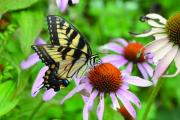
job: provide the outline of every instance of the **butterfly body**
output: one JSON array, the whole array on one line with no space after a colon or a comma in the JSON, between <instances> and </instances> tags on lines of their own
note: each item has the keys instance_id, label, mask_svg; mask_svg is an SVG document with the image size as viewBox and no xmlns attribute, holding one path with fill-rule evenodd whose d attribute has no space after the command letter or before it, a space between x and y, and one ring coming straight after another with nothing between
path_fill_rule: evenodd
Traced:
<instances>
[{"instance_id":1,"label":"butterfly body","mask_svg":"<svg viewBox=\"0 0 180 120\"><path fill-rule=\"evenodd\" d=\"M82 69L86 70L88 63L93 64L94 64L95 60L96 57L93 56L89 45L86 40L76 28L61 17L51 15L47 17L48 27L48 31L49 29L51 43L49 44L36 45L32 45L32 47L45 65L49 67L44 76L44 83L43 81L44 86L48 89L53 88L55 92L60 90L60 88L68 86L69 82L68 79L73 77L75 74L77 75L81 73Z\"/></svg>"}]
</instances>

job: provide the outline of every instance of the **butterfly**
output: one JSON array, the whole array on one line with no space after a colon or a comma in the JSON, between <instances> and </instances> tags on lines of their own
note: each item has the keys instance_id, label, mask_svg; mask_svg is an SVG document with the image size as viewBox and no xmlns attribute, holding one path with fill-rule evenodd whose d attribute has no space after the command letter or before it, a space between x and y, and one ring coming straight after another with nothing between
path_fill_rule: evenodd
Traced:
<instances>
[{"instance_id":1,"label":"butterfly","mask_svg":"<svg viewBox=\"0 0 180 120\"><path fill-rule=\"evenodd\" d=\"M49 89L53 87L54 91L58 91L63 87L67 87L69 83L68 79L73 77L76 73L77 76L81 76L83 73L81 72L86 70L88 65L93 66L101 61L98 56L99 55L92 55L92 52L90 47L85 38L74 26L61 17L52 15L48 15L50 16L47 16L48 30L49 30L51 43L49 44L36 45L32 45L32 47L45 65L49 67L45 74L43 83L46 88Z\"/></svg>"}]
</instances>

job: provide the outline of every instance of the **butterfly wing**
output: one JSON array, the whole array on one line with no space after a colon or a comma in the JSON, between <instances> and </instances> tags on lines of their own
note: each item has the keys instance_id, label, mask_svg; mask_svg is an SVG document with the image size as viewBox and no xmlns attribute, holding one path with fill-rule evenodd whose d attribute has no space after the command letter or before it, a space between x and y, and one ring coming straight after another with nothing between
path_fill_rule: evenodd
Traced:
<instances>
[{"instance_id":1,"label":"butterfly wing","mask_svg":"<svg viewBox=\"0 0 180 120\"><path fill-rule=\"evenodd\" d=\"M87 42L85 38L74 26L61 17L55 16L53 15L51 15L47 17L48 27L50 35L51 43L55 45L66 46L70 46L68 47L79 49L85 53L91 55L92 53L88 43Z\"/></svg>"}]
</instances>

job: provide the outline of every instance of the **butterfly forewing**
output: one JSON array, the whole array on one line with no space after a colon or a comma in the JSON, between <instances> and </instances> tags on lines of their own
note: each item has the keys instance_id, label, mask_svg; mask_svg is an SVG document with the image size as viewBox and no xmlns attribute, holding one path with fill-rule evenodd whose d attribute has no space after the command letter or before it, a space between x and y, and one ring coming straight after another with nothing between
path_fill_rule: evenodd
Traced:
<instances>
[{"instance_id":1,"label":"butterfly forewing","mask_svg":"<svg viewBox=\"0 0 180 120\"><path fill-rule=\"evenodd\" d=\"M65 46L70 46L68 47L79 49L84 52L90 55L92 54L89 46L85 39L77 29L71 24L66 21L61 17L51 15L47 17L48 25L48 27L50 34L51 43L56 45Z\"/></svg>"}]
</instances>

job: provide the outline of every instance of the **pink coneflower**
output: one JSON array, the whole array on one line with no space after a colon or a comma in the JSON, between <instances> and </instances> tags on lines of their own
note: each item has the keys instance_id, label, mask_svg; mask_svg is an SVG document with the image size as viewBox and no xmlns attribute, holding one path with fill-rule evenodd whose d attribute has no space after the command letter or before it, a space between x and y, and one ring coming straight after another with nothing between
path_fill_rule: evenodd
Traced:
<instances>
[{"instance_id":1,"label":"pink coneflower","mask_svg":"<svg viewBox=\"0 0 180 120\"><path fill-rule=\"evenodd\" d=\"M139 99L132 93L127 89L129 89L128 85L130 84L138 86L145 87L152 85L150 81L142 79L138 77L134 76L129 76L128 74L124 74L124 72L118 71L120 70L110 63L101 63L91 68L87 71L87 75L78 80L79 85L72 90L61 102L61 104L66 100L73 96L74 94L78 92L82 93L83 91L86 96L90 96L86 99L85 105L83 111L83 118L84 120L88 120L88 111L92 109L95 98L99 98L99 103L97 109L97 116L99 120L102 120L104 111L104 97L108 95L109 95L111 99L113 104L113 108L118 109L120 108L119 99L131 115L134 118L136 118L136 112L130 102L134 103L139 109L141 107Z\"/></svg>"},{"instance_id":2,"label":"pink coneflower","mask_svg":"<svg viewBox=\"0 0 180 120\"><path fill-rule=\"evenodd\" d=\"M100 47L100 51L105 52L111 52L109 51L115 52L115 54L111 54L106 56L101 60L104 62L109 62L116 66L118 68L122 66L127 65L126 68L126 72L130 74L131 74L134 65L137 65L138 68L143 77L143 78L147 79L153 75L153 68L151 67L152 59L152 54L149 54L145 56L144 51L145 50L143 45L137 42L128 42L123 39L115 39L110 42L110 43L103 45L105 46Z\"/></svg>"},{"instance_id":3,"label":"pink coneflower","mask_svg":"<svg viewBox=\"0 0 180 120\"><path fill-rule=\"evenodd\" d=\"M172 78L180 73L180 49L179 51L180 43L180 13L178 13L171 17L167 20L161 16L157 14L153 13L151 13L141 17L141 21L147 22L152 28L151 29L151 30L142 34L132 34L136 37L143 37L152 36L154 37L154 41L150 42L145 49L145 53L149 53L150 52L154 54L154 56L153 60L157 65L153 78L154 83L156 84L157 80L162 76L167 69L171 62L172 62L174 59L177 70L173 75L165 75Z\"/></svg>"},{"instance_id":4,"label":"pink coneflower","mask_svg":"<svg viewBox=\"0 0 180 120\"><path fill-rule=\"evenodd\" d=\"M43 81L44 81L43 77L45 74L45 73L48 69L48 67L46 66L42 68L38 74L34 83L32 87L31 95L34 97L38 94L40 89L43 85ZM30 55L26 61L22 61L20 66L21 66L22 69L27 69L34 65L40 61L42 61L38 58L40 57L35 53L31 55ZM56 95L56 92L52 89L48 89L50 90L46 90L43 97L43 100L47 101L51 99L52 98ZM36 45L41 44L46 44L46 42L40 38L36 40L35 43Z\"/></svg>"},{"instance_id":5,"label":"pink coneflower","mask_svg":"<svg viewBox=\"0 0 180 120\"><path fill-rule=\"evenodd\" d=\"M56 3L59 8L61 11L62 12L64 12L67 8L68 4L75 4L79 3L79 0L56 0Z\"/></svg>"}]
</instances>

